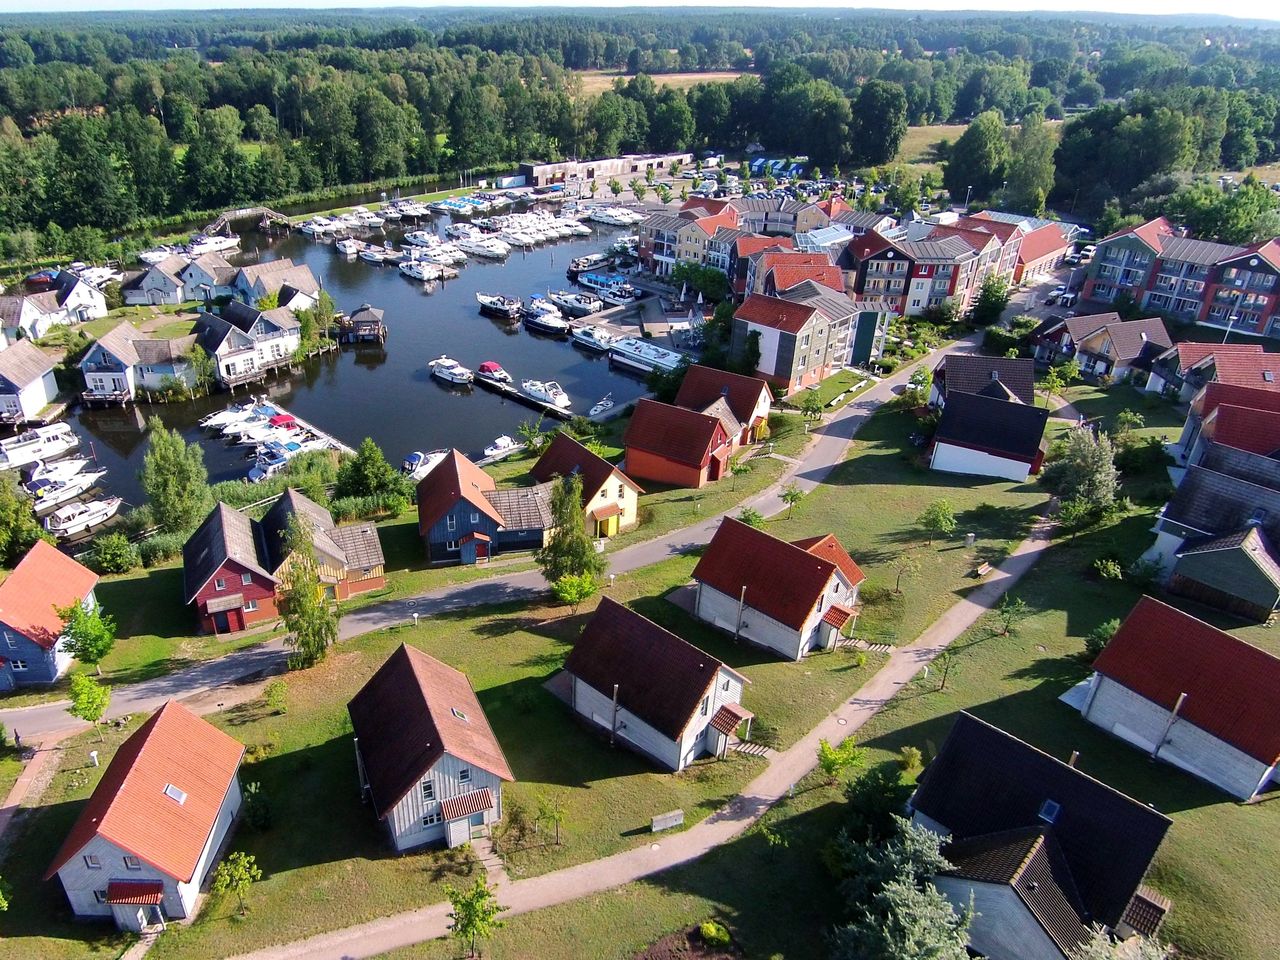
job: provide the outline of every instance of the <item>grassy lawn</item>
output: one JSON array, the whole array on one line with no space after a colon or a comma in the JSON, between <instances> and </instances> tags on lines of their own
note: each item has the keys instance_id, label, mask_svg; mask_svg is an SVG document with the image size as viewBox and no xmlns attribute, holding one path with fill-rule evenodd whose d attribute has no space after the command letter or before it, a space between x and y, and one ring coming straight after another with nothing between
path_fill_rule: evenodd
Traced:
<instances>
[{"instance_id":1,"label":"grassy lawn","mask_svg":"<svg viewBox=\"0 0 1280 960\"><path fill-rule=\"evenodd\" d=\"M0 803L5 798L22 772L23 765L16 752L11 746L0 746ZM6 742L10 735L6 730L5 736Z\"/></svg>"},{"instance_id":2,"label":"grassy lawn","mask_svg":"<svg viewBox=\"0 0 1280 960\"><path fill-rule=\"evenodd\" d=\"M722 82L730 82L743 75L744 71L711 71L703 72L651 74L656 88L671 87L675 89L685 90L701 83ZM582 80L582 91L584 95L595 95L612 89L614 81L620 79L625 83L629 78L628 74L622 72L599 70L585 70L576 72Z\"/></svg>"},{"instance_id":3,"label":"grassy lawn","mask_svg":"<svg viewBox=\"0 0 1280 960\"><path fill-rule=\"evenodd\" d=\"M891 643L909 643L938 615L977 583L969 575L981 560L997 563L1022 539L1047 498L1045 492L1034 483L1021 484L933 472L919 464L920 452L905 443L915 423L908 413L884 411L875 415L860 431L845 462L797 507L793 520L772 522L768 528L789 539L826 532L834 533L868 575L862 599L879 599L867 605L856 632L859 637ZM959 522L954 538L929 545L914 521L933 500L949 499ZM895 560L908 552L920 562L920 574L903 580L903 596L884 595L895 586ZM970 531L976 535L974 548L963 547L963 536Z\"/></svg>"},{"instance_id":4,"label":"grassy lawn","mask_svg":"<svg viewBox=\"0 0 1280 960\"><path fill-rule=\"evenodd\" d=\"M821 382L816 391L821 399L824 407L830 412L838 410L874 384L872 380L861 373L849 370L841 370ZM806 391L802 391L790 398L789 402L798 407L803 401ZM839 403L831 405L833 400L843 394Z\"/></svg>"},{"instance_id":5,"label":"grassy lawn","mask_svg":"<svg viewBox=\"0 0 1280 960\"><path fill-rule=\"evenodd\" d=\"M918 746L929 759L945 737L955 710L967 709L1062 759L1079 749L1081 769L1144 803L1148 803L1175 819L1150 876L1154 885L1175 901L1164 934L1187 954L1207 960L1259 960L1276 955L1270 932L1280 920L1280 888L1255 880L1280 866L1280 808L1267 803L1246 806L1168 765L1151 763L1139 752L1089 725L1056 698L1090 672L1082 653L1084 635L1109 617L1123 617L1139 597L1134 586L1101 581L1092 572L1092 559L1111 552L1133 560L1150 542L1151 512L1134 513L1116 525L1082 535L1074 546L1054 546L1015 591L1034 612L1010 638L993 636L992 623L979 623L961 642L962 653L945 692L937 692L936 683L919 681L908 687L865 730L862 738L882 759L905 745ZM1265 638L1268 650L1280 653L1280 642L1256 626L1239 632L1255 643ZM1205 609L1179 602L1196 616L1205 616Z\"/></svg>"},{"instance_id":6,"label":"grassy lawn","mask_svg":"<svg viewBox=\"0 0 1280 960\"><path fill-rule=\"evenodd\" d=\"M937 144L945 138L953 143L966 131L966 124L935 124L931 125L908 127L895 158L896 163L928 165L936 167L940 163L936 152Z\"/></svg>"},{"instance_id":7,"label":"grassy lawn","mask_svg":"<svg viewBox=\"0 0 1280 960\"><path fill-rule=\"evenodd\" d=\"M1060 395L1091 423L1097 423L1105 430L1110 432L1120 411L1127 409L1137 412L1144 418L1145 426L1134 432L1139 436L1158 435L1167 439L1176 439L1185 421L1185 413L1175 405L1153 394L1141 391L1127 383L1117 383L1105 390L1091 383L1077 382L1067 387Z\"/></svg>"}]
</instances>

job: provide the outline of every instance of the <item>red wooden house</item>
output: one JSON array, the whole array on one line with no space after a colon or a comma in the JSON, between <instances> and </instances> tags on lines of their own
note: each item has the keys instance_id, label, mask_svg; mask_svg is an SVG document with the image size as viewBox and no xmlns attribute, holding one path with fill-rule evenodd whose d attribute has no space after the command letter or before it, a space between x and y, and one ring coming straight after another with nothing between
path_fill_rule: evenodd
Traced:
<instances>
[{"instance_id":1,"label":"red wooden house","mask_svg":"<svg viewBox=\"0 0 1280 960\"><path fill-rule=\"evenodd\" d=\"M258 530L249 517L219 502L214 509L184 546L184 584L185 602L196 606L202 629L217 633L236 632L278 616L275 598L277 579L263 567L260 557L262 545L257 543Z\"/></svg>"},{"instance_id":2,"label":"red wooden house","mask_svg":"<svg viewBox=\"0 0 1280 960\"><path fill-rule=\"evenodd\" d=\"M647 399L638 402L624 439L626 475L673 486L699 488L724 476L733 446L720 418Z\"/></svg>"}]
</instances>

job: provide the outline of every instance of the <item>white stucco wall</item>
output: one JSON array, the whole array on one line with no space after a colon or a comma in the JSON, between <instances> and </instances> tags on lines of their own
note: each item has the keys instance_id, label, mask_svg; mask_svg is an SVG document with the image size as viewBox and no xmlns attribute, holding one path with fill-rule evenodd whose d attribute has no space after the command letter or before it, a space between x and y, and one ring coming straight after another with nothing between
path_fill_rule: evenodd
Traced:
<instances>
[{"instance_id":1,"label":"white stucco wall","mask_svg":"<svg viewBox=\"0 0 1280 960\"><path fill-rule=\"evenodd\" d=\"M1000 478L1018 482L1026 481L1030 473L1031 464L963 447L955 446L939 440L935 445L930 465L932 469L947 472Z\"/></svg>"},{"instance_id":2,"label":"white stucco wall","mask_svg":"<svg viewBox=\"0 0 1280 960\"><path fill-rule=\"evenodd\" d=\"M790 660L797 660L820 644L817 628L825 612L835 603L851 606L857 602L857 590L837 571L829 580L821 597L808 614L800 629L788 626L752 607L749 592L743 607L742 626L738 634L739 638L770 650ZM728 595L706 584L698 583L694 615L732 635L738 615L739 598Z\"/></svg>"},{"instance_id":3,"label":"white stucco wall","mask_svg":"<svg viewBox=\"0 0 1280 960\"><path fill-rule=\"evenodd\" d=\"M1164 737L1172 712L1107 677L1095 674L1091 682L1090 697L1086 700L1083 715L1086 720L1149 753L1164 735L1158 758L1211 783L1241 799L1249 799L1274 772L1274 768L1253 758L1180 717L1175 720Z\"/></svg>"}]
</instances>

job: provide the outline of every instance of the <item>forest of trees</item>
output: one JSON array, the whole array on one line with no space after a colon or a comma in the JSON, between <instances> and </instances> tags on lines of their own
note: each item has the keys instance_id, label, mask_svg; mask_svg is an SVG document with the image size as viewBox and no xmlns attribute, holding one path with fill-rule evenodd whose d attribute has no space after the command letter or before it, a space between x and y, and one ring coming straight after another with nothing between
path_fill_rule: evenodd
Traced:
<instances>
[{"instance_id":1,"label":"forest of trees","mask_svg":"<svg viewBox=\"0 0 1280 960\"><path fill-rule=\"evenodd\" d=\"M1136 209L1170 176L1269 161L1280 152L1280 32L1226 22L1194 28L1170 20L873 14L854 18L780 12L561 14L453 10L391 13L86 14L0 17L0 258L19 259L74 250L89 255L107 239L181 214L345 184L500 168L522 159L705 147L737 155L755 141L776 154L806 155L825 169L866 167L891 161L909 124L981 119L988 133L1003 125L1008 144L957 143L960 159L948 183L982 184L977 200L1002 187L1023 205L1040 200L1094 217L1116 203L1124 213ZM733 82L707 82L683 91L661 86L662 71L749 70ZM600 94L584 94L580 69L610 69L629 74ZM1025 116L1054 120L1072 112L1056 148L1040 123L1024 134L1015 127Z\"/></svg>"}]
</instances>

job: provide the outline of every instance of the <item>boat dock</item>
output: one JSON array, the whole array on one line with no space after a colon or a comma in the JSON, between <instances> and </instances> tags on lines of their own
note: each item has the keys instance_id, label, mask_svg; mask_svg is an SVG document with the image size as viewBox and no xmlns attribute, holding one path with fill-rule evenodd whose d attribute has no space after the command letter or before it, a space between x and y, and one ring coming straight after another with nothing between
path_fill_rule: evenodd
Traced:
<instances>
[{"instance_id":1,"label":"boat dock","mask_svg":"<svg viewBox=\"0 0 1280 960\"><path fill-rule=\"evenodd\" d=\"M511 384L501 383L477 376L474 380L474 384L490 391L534 409L543 414L552 416L565 421L571 420L574 416L572 412L543 401L538 400L525 394Z\"/></svg>"},{"instance_id":2,"label":"boat dock","mask_svg":"<svg viewBox=\"0 0 1280 960\"><path fill-rule=\"evenodd\" d=\"M291 413L279 403L273 400L266 400L265 403L274 408L281 414L288 414L293 417L295 423L301 428L310 432L328 444L330 448L343 454L354 455L356 451L351 447L302 418Z\"/></svg>"}]
</instances>

